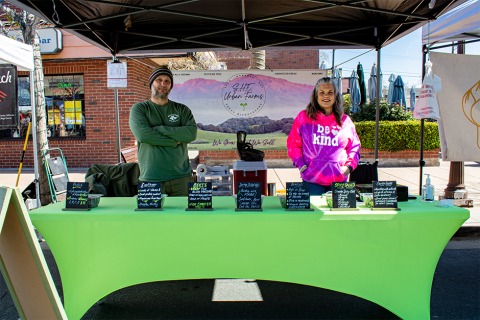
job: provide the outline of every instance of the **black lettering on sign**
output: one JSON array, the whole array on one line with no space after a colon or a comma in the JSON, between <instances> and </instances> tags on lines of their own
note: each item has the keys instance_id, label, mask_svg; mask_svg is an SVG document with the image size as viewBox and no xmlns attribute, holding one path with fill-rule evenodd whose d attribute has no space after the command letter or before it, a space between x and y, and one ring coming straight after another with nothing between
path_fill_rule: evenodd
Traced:
<instances>
[{"instance_id":1,"label":"black lettering on sign","mask_svg":"<svg viewBox=\"0 0 480 320\"><path fill-rule=\"evenodd\" d=\"M250 209L261 209L261 182L237 182L237 209L249 210Z\"/></svg>"},{"instance_id":2,"label":"black lettering on sign","mask_svg":"<svg viewBox=\"0 0 480 320\"><path fill-rule=\"evenodd\" d=\"M161 192L161 182L138 182L138 189L137 208L140 210L151 209L156 209L161 210L161 201L162 197Z\"/></svg>"},{"instance_id":3,"label":"black lettering on sign","mask_svg":"<svg viewBox=\"0 0 480 320\"><path fill-rule=\"evenodd\" d=\"M356 201L355 188L356 190L355 182L332 182L332 198L333 208L350 209L356 208Z\"/></svg>"},{"instance_id":4,"label":"black lettering on sign","mask_svg":"<svg viewBox=\"0 0 480 320\"><path fill-rule=\"evenodd\" d=\"M212 209L212 182L188 182L188 210L195 210Z\"/></svg>"},{"instance_id":5,"label":"black lettering on sign","mask_svg":"<svg viewBox=\"0 0 480 320\"><path fill-rule=\"evenodd\" d=\"M64 207L67 209L83 209L88 210L88 205L89 183L87 182L67 182L66 206Z\"/></svg>"},{"instance_id":6,"label":"black lettering on sign","mask_svg":"<svg viewBox=\"0 0 480 320\"><path fill-rule=\"evenodd\" d=\"M397 194L396 181L373 181L373 208L397 208Z\"/></svg>"},{"instance_id":7,"label":"black lettering on sign","mask_svg":"<svg viewBox=\"0 0 480 320\"><path fill-rule=\"evenodd\" d=\"M292 183L286 182L286 210L293 209L310 209L310 184L302 182L290 182Z\"/></svg>"}]
</instances>

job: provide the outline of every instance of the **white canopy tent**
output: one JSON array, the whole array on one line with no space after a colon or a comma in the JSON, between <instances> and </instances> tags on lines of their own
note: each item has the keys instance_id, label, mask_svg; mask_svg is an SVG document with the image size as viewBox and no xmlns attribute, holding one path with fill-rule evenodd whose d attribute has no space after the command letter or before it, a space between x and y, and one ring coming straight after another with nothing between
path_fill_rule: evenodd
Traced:
<instances>
[{"instance_id":1,"label":"white canopy tent","mask_svg":"<svg viewBox=\"0 0 480 320\"><path fill-rule=\"evenodd\" d=\"M427 24L422 27L422 40L423 44L434 44L464 40L476 40L480 41L480 0L470 0L458 6L442 16L435 21L431 22L430 25Z\"/></svg>"},{"instance_id":2,"label":"white canopy tent","mask_svg":"<svg viewBox=\"0 0 480 320\"><path fill-rule=\"evenodd\" d=\"M32 111L32 130L34 157L35 179L36 191L37 207L40 207L40 201L38 177L39 170L38 165L36 126L35 100L33 76L34 67L33 50L32 46L14 40L0 34L0 64L11 64L17 66L17 70L22 71L30 71L30 87Z\"/></svg>"}]
</instances>

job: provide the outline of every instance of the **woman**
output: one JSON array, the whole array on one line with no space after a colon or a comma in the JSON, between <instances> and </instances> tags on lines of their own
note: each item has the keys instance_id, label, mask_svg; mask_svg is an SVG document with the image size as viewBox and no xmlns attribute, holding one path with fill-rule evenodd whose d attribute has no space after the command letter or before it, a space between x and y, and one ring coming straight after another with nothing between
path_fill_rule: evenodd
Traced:
<instances>
[{"instance_id":1,"label":"woman","mask_svg":"<svg viewBox=\"0 0 480 320\"><path fill-rule=\"evenodd\" d=\"M310 183L310 195L320 195L331 190L331 183L347 181L349 173L355 169L359 160L360 141L355 130L355 126L349 117L343 113L343 103L341 94L331 78L326 77L319 79L310 98L310 102L305 110L299 113L295 120L287 141L288 153L294 164L300 171L303 180Z\"/></svg>"}]
</instances>

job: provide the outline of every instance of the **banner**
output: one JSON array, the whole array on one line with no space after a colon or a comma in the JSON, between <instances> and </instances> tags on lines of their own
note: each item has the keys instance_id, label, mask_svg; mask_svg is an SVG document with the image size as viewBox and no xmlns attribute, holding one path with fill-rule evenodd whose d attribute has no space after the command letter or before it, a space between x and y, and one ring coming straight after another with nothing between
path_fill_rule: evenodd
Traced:
<instances>
[{"instance_id":1,"label":"banner","mask_svg":"<svg viewBox=\"0 0 480 320\"><path fill-rule=\"evenodd\" d=\"M10 128L18 126L18 115L17 92L17 67L10 64L0 64L0 129Z\"/></svg>"},{"instance_id":2,"label":"banner","mask_svg":"<svg viewBox=\"0 0 480 320\"><path fill-rule=\"evenodd\" d=\"M189 144L189 149L200 150L236 150L236 131L243 130L247 132L247 140L257 149L281 150L286 148L286 141L294 120L298 113L306 108L315 85L318 79L327 76L327 70L254 70L186 71L174 70L174 86L170 94L169 99L186 105L191 109L197 123L198 129L197 140Z\"/></svg>"},{"instance_id":3,"label":"banner","mask_svg":"<svg viewBox=\"0 0 480 320\"><path fill-rule=\"evenodd\" d=\"M431 52L430 57L433 64L433 72L442 79L442 90L437 95L439 104L441 120L439 123L439 130L441 143L442 157L443 161L479 161L480 157L480 56L442 53L437 53Z\"/></svg>"}]
</instances>

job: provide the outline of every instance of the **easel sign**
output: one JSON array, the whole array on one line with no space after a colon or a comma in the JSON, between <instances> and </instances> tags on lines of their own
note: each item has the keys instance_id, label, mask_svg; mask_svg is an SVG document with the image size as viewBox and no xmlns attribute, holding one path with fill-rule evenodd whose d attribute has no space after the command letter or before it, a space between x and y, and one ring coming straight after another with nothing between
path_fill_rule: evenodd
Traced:
<instances>
[{"instance_id":1,"label":"easel sign","mask_svg":"<svg viewBox=\"0 0 480 320\"><path fill-rule=\"evenodd\" d=\"M314 211L310 206L310 184L303 182L286 182L286 211Z\"/></svg>"},{"instance_id":2,"label":"easel sign","mask_svg":"<svg viewBox=\"0 0 480 320\"><path fill-rule=\"evenodd\" d=\"M339 210L360 210L356 206L356 189L355 182L332 182L332 206L331 211Z\"/></svg>"},{"instance_id":3,"label":"easel sign","mask_svg":"<svg viewBox=\"0 0 480 320\"><path fill-rule=\"evenodd\" d=\"M236 200L237 204L235 211L264 211L261 207L262 203L261 192L261 182L237 182L237 189L238 191Z\"/></svg>"},{"instance_id":4,"label":"easel sign","mask_svg":"<svg viewBox=\"0 0 480 320\"><path fill-rule=\"evenodd\" d=\"M91 209L88 208L88 204L89 182L67 182L66 207L61 210L68 211L87 211Z\"/></svg>"},{"instance_id":5,"label":"easel sign","mask_svg":"<svg viewBox=\"0 0 480 320\"><path fill-rule=\"evenodd\" d=\"M213 211L212 204L212 182L188 182L188 208L186 208L186 211Z\"/></svg>"},{"instance_id":6,"label":"easel sign","mask_svg":"<svg viewBox=\"0 0 480 320\"><path fill-rule=\"evenodd\" d=\"M67 319L65 312L38 241L32 224L19 189L0 186L0 269L18 313L20 319Z\"/></svg>"},{"instance_id":7,"label":"easel sign","mask_svg":"<svg viewBox=\"0 0 480 320\"><path fill-rule=\"evenodd\" d=\"M401 210L397 206L397 188L396 181L373 181L373 206L372 210Z\"/></svg>"},{"instance_id":8,"label":"easel sign","mask_svg":"<svg viewBox=\"0 0 480 320\"><path fill-rule=\"evenodd\" d=\"M138 185L138 189L137 208L135 211L163 211L162 205L161 182L139 182Z\"/></svg>"}]
</instances>

